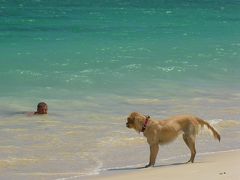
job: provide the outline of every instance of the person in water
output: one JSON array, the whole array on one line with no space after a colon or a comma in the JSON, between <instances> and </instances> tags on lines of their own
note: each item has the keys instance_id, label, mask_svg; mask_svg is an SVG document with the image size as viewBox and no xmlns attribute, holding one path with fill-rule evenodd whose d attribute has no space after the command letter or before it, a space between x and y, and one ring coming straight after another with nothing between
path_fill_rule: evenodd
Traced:
<instances>
[{"instance_id":1,"label":"person in water","mask_svg":"<svg viewBox=\"0 0 240 180\"><path fill-rule=\"evenodd\" d=\"M46 103L45 102L42 102L38 103L37 107L37 111L33 113L35 114L33 115L39 115L48 114L48 107Z\"/></svg>"}]
</instances>

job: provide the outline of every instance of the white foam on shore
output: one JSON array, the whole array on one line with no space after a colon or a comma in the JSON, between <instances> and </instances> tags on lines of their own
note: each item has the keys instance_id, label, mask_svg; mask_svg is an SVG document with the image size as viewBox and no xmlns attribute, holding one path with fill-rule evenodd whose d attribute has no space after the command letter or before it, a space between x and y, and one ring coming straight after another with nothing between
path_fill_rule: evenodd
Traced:
<instances>
[{"instance_id":1,"label":"white foam on shore","mask_svg":"<svg viewBox=\"0 0 240 180\"><path fill-rule=\"evenodd\" d=\"M55 179L57 180L70 180L79 178L88 176L99 175L102 170L101 167L102 169L103 163L99 161L98 162L98 166L94 168L95 169L89 172L81 173L75 173L79 175L77 175L68 177L60 178Z\"/></svg>"},{"instance_id":2,"label":"white foam on shore","mask_svg":"<svg viewBox=\"0 0 240 180\"><path fill-rule=\"evenodd\" d=\"M240 125L240 121L238 120L232 120L216 119L212 119L208 121L210 124L216 127L227 128L231 127L238 126Z\"/></svg>"},{"instance_id":3,"label":"white foam on shore","mask_svg":"<svg viewBox=\"0 0 240 180\"><path fill-rule=\"evenodd\" d=\"M212 125L213 125L217 124L223 121L223 119L213 119L208 122Z\"/></svg>"}]
</instances>

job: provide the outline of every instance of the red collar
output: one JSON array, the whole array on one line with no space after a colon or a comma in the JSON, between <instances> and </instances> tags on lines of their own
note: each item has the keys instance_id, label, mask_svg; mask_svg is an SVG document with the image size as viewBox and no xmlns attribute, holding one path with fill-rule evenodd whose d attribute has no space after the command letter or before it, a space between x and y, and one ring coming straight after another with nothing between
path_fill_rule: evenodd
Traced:
<instances>
[{"instance_id":1,"label":"red collar","mask_svg":"<svg viewBox=\"0 0 240 180\"><path fill-rule=\"evenodd\" d=\"M150 116L146 116L146 119L142 128L141 132L144 132L146 128L148 122L150 118Z\"/></svg>"}]
</instances>

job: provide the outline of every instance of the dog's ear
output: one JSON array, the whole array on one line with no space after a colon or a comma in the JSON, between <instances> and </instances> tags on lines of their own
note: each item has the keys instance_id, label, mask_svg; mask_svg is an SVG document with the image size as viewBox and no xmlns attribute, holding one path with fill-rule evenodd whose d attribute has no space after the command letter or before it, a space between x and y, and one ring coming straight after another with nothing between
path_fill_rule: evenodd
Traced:
<instances>
[{"instance_id":1,"label":"dog's ear","mask_svg":"<svg viewBox=\"0 0 240 180\"><path fill-rule=\"evenodd\" d=\"M145 119L150 119L150 116L148 115L143 115L147 118Z\"/></svg>"},{"instance_id":2,"label":"dog's ear","mask_svg":"<svg viewBox=\"0 0 240 180\"><path fill-rule=\"evenodd\" d=\"M141 124L142 120L141 122L142 118L141 116L135 116L134 119L134 128L139 134L141 132L142 128L142 122Z\"/></svg>"}]
</instances>

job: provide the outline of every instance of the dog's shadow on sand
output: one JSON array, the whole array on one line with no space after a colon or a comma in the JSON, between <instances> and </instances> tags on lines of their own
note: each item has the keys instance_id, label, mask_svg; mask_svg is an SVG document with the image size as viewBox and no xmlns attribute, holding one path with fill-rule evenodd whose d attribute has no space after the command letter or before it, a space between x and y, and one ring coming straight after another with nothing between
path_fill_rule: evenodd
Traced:
<instances>
[{"instance_id":1,"label":"dog's shadow on sand","mask_svg":"<svg viewBox=\"0 0 240 180\"><path fill-rule=\"evenodd\" d=\"M141 166L139 167L125 167L111 168L107 169L107 171L120 171L135 170L146 169L149 167ZM185 162L183 163L176 163L161 165L157 165L152 168L154 168L159 167L157 168L161 167L176 166L187 164L189 164Z\"/></svg>"}]
</instances>

